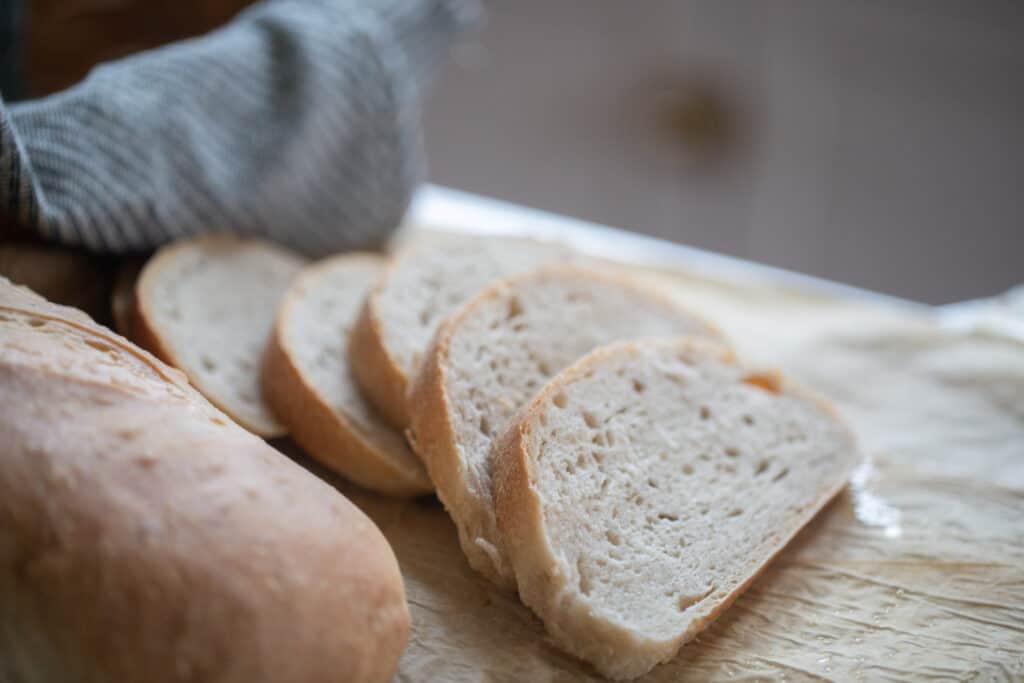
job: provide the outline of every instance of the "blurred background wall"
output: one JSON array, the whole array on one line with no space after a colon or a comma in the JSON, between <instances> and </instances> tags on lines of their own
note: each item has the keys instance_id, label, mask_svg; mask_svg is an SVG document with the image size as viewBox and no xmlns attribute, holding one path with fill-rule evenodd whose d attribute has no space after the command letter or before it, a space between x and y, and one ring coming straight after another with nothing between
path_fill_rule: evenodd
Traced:
<instances>
[{"instance_id":1,"label":"blurred background wall","mask_svg":"<svg viewBox=\"0 0 1024 683\"><path fill-rule=\"evenodd\" d=\"M850 0L714 1L521 0L490 3L490 21L478 38L462 46L428 102L426 120L433 181L936 304L994 293L1024 281L1024 3L1008 1Z\"/></svg>"},{"instance_id":2,"label":"blurred background wall","mask_svg":"<svg viewBox=\"0 0 1024 683\"><path fill-rule=\"evenodd\" d=\"M462 44L428 98L425 120L432 181L936 304L995 293L1024 281L1024 4L1015 0L778 0L771 2L728 0L490 0L488 22L481 33ZM23 0L30 30L23 51L28 76L23 95L40 95L75 83L94 63L209 30L232 17L248 0Z\"/></svg>"}]
</instances>

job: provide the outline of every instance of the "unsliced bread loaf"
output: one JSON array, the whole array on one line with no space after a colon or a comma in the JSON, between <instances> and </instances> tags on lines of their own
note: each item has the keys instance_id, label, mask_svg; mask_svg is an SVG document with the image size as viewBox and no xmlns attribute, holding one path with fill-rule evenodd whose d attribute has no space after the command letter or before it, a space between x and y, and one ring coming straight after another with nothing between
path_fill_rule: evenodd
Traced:
<instances>
[{"instance_id":1,"label":"unsliced bread loaf","mask_svg":"<svg viewBox=\"0 0 1024 683\"><path fill-rule=\"evenodd\" d=\"M718 338L717 330L657 292L635 286L622 278L570 265L549 266L488 287L441 325L411 394L411 437L437 488L437 492L458 527L461 544L472 567L508 589L515 583L498 538L491 492L491 444L515 414L552 376L597 346L625 338L692 334Z\"/></svg>"},{"instance_id":2,"label":"unsliced bread loaf","mask_svg":"<svg viewBox=\"0 0 1024 683\"><path fill-rule=\"evenodd\" d=\"M260 367L281 296L306 262L301 257L264 241L214 235L178 242L161 249L145 266L136 286L137 308L133 329L140 343L165 361L183 370L195 387L246 429L266 438L282 436L286 431L262 399L260 387Z\"/></svg>"},{"instance_id":3,"label":"unsliced bread loaf","mask_svg":"<svg viewBox=\"0 0 1024 683\"><path fill-rule=\"evenodd\" d=\"M295 279L284 296L268 346L263 369L263 395L296 442L317 459L361 486L391 495L419 495L434 489L421 461L410 450L403 437L382 420L363 399L350 372L347 356L349 334L367 290L375 281L384 265L384 258L370 254L346 254L309 266Z\"/></svg>"},{"instance_id":4,"label":"unsliced bread loaf","mask_svg":"<svg viewBox=\"0 0 1024 683\"><path fill-rule=\"evenodd\" d=\"M632 678L669 659L737 597L788 541L842 488L856 459L852 437L826 403L786 384L777 376L751 373L736 363L728 350L704 341L627 341L596 350L560 374L537 395L499 441L495 480L498 521L523 601L538 614L557 643L613 679Z\"/></svg>"},{"instance_id":5,"label":"unsliced bread loaf","mask_svg":"<svg viewBox=\"0 0 1024 683\"><path fill-rule=\"evenodd\" d=\"M394 426L403 429L408 426L407 393L436 328L449 314L493 280L529 270L542 264L566 261L572 258L572 252L562 244L509 237L466 235L411 246L397 255L367 298L353 332L350 349L353 369L364 393Z\"/></svg>"},{"instance_id":6,"label":"unsliced bread loaf","mask_svg":"<svg viewBox=\"0 0 1024 683\"><path fill-rule=\"evenodd\" d=\"M322 481L235 424L190 387L181 374L75 310L57 306L0 278L0 639L0 681L46 683L118 681L251 683L380 682L391 680L409 635L409 617L398 564L384 536L360 510Z\"/></svg>"}]
</instances>

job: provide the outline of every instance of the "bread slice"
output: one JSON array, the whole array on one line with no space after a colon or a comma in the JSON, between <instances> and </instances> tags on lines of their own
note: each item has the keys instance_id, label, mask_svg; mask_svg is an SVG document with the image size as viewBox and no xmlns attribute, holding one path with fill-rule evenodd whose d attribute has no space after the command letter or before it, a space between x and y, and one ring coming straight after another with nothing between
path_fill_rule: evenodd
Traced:
<instances>
[{"instance_id":1,"label":"bread slice","mask_svg":"<svg viewBox=\"0 0 1024 683\"><path fill-rule=\"evenodd\" d=\"M416 244L399 253L368 296L353 332L350 349L353 368L364 394L393 425L404 430L408 425L407 392L436 328L449 314L493 280L529 270L543 264L570 260L572 252L562 244L520 238L464 235L456 239L450 238Z\"/></svg>"},{"instance_id":2,"label":"bread slice","mask_svg":"<svg viewBox=\"0 0 1024 683\"><path fill-rule=\"evenodd\" d=\"M284 295L269 342L263 368L263 396L293 437L309 454L359 485L390 495L404 496L429 493L434 489L421 461L410 451L403 437L388 426L360 395L347 363L348 336L366 293L379 275L385 259L373 254L347 254L323 260L303 270Z\"/></svg>"},{"instance_id":3,"label":"bread slice","mask_svg":"<svg viewBox=\"0 0 1024 683\"><path fill-rule=\"evenodd\" d=\"M691 334L718 337L717 330L656 292L635 286L625 279L576 266L561 265L546 267L512 279L493 283L442 325L411 394L411 436L437 488L437 492L459 529L460 541L471 566L504 587L512 588L515 580L503 555L495 521L491 487L491 445L520 407L558 372L598 345L626 338Z\"/></svg>"},{"instance_id":4,"label":"bread slice","mask_svg":"<svg viewBox=\"0 0 1024 683\"><path fill-rule=\"evenodd\" d=\"M260 388L260 365L281 296L306 262L301 257L264 241L225 236L211 236L175 243L159 250L144 268L136 286L137 307L133 330L141 344L165 361L183 370L192 384L217 406L248 430L266 438L284 435L286 431L262 400Z\"/></svg>"},{"instance_id":5,"label":"bread slice","mask_svg":"<svg viewBox=\"0 0 1024 683\"><path fill-rule=\"evenodd\" d=\"M534 398L501 439L495 467L497 518L524 602L541 617L554 639L568 651L594 664L603 675L617 679L636 677L667 660L734 601L774 556L843 486L856 460L852 436L825 403L773 376L748 372L722 347L694 340L653 340L615 344L594 351L555 378Z\"/></svg>"}]
</instances>

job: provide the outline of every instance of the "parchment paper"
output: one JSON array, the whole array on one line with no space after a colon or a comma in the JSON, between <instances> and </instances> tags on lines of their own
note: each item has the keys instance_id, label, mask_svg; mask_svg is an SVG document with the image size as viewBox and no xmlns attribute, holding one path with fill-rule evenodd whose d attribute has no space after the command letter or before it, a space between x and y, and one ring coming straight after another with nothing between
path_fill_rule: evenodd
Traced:
<instances>
[{"instance_id":1,"label":"parchment paper","mask_svg":"<svg viewBox=\"0 0 1024 683\"><path fill-rule=\"evenodd\" d=\"M718 281L690 274L638 274L677 296L721 326L747 363L780 368L832 398L857 433L864 460L848 488L799 536L717 622L675 658L638 681L865 680L1024 680L1024 344L1007 337L942 329L933 318L909 309L832 298L771 285ZM396 681L598 681L595 672L551 646L539 621L513 596L503 595L469 569L459 549L454 528L437 500L394 502L339 484L378 524L392 544L402 568L415 627Z\"/></svg>"}]
</instances>

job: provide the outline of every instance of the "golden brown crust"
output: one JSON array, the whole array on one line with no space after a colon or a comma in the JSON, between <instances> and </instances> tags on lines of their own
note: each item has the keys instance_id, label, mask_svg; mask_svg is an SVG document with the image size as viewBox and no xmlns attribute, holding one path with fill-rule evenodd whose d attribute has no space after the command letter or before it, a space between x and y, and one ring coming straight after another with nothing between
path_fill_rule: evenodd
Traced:
<instances>
[{"instance_id":1,"label":"golden brown crust","mask_svg":"<svg viewBox=\"0 0 1024 683\"><path fill-rule=\"evenodd\" d=\"M377 312L377 300L381 285L377 284L367 297L351 333L348 351L352 370L363 394L388 422L397 429L404 430L409 426L410 418L407 406L407 395L409 380L401 367L390 354L384 342L382 327Z\"/></svg>"},{"instance_id":2,"label":"golden brown crust","mask_svg":"<svg viewBox=\"0 0 1024 683\"><path fill-rule=\"evenodd\" d=\"M0 438L6 449L0 468L0 528L4 528L6 562L0 565L0 679L51 681L145 680L160 683L183 680L267 683L390 680L409 635L409 617L397 563L379 529L344 497L227 419L160 362L83 317L28 299L0 280L0 309L54 321L60 325L12 327L0 339ZM156 371L134 377L135 387L69 374L68 366L93 366L80 347L63 343L75 335L89 348L93 341L116 344ZM162 387L169 381L181 390L171 394L138 389ZM7 344L31 349L33 353L3 353Z\"/></svg>"},{"instance_id":3,"label":"golden brown crust","mask_svg":"<svg viewBox=\"0 0 1024 683\"><path fill-rule=\"evenodd\" d=\"M261 378L264 396L277 417L288 428L293 439L317 460L363 487L394 496L415 496L430 493L434 488L424 472L403 468L376 450L359 432L342 413L332 408L315 387L307 382L287 347L285 331L293 296L290 292L285 297L265 353ZM366 258L360 255L345 255L339 259Z\"/></svg>"}]
</instances>

